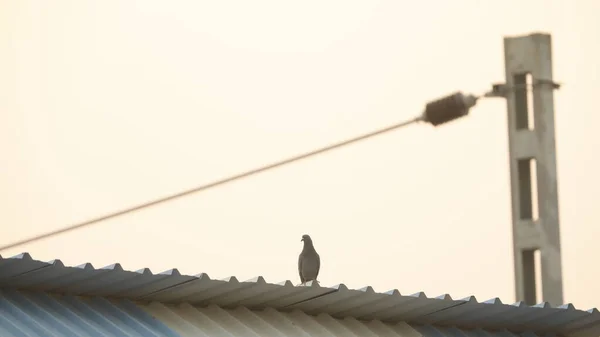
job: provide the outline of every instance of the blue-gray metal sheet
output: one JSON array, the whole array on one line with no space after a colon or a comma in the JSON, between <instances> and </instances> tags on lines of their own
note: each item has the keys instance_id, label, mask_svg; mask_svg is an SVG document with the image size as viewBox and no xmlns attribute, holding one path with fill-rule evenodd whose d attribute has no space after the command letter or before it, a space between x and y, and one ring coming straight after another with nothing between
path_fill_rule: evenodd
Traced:
<instances>
[{"instance_id":1,"label":"blue-gray metal sheet","mask_svg":"<svg viewBox=\"0 0 600 337\"><path fill-rule=\"evenodd\" d=\"M397 290L380 293L369 287L358 289L349 289L343 284L330 287L322 287L318 285L295 286L289 281L270 283L261 277L241 282L234 277L221 280L211 279L207 274L183 275L174 269L156 275L146 268L136 272L124 270L119 263L97 269L88 263L77 267L68 267L58 260L47 262L35 261L28 253L9 258L0 258L0 288L10 288L26 290L39 290L62 294L89 296L102 296L148 302L156 301L166 303L189 303L195 306L216 305L223 308L245 307L251 310L271 308L281 311L299 310L312 315L326 314L338 318L351 317L362 320L379 320L392 323L403 322L439 326L452 326L464 328L504 330L516 332L533 331L539 334L575 334L579 336L586 336L600 329L600 314L597 309L580 310L569 304L554 308L545 302L534 306L528 306L522 303L506 304L497 299L480 302L473 297L454 299L448 294L430 298L423 293L404 295Z\"/></svg>"},{"instance_id":2,"label":"blue-gray metal sheet","mask_svg":"<svg viewBox=\"0 0 600 337\"><path fill-rule=\"evenodd\" d=\"M101 297L91 298L81 298L70 296L50 296L42 292L31 293L12 290L1 290L0 295L0 335L8 337L16 336L39 337L66 336L81 337L92 336L96 337L117 336L133 336L180 337L176 332L132 303L123 301L117 305Z\"/></svg>"}]
</instances>

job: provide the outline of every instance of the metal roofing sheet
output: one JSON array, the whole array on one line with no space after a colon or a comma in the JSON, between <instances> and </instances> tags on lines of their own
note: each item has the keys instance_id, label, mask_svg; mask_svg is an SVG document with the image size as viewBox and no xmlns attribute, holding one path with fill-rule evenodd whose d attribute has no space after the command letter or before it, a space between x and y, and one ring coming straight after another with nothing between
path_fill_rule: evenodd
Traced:
<instances>
[{"instance_id":1,"label":"metal roofing sheet","mask_svg":"<svg viewBox=\"0 0 600 337\"><path fill-rule=\"evenodd\" d=\"M16 336L39 337L65 336L82 337L92 336L96 337L107 336L152 336L179 337L177 333L155 318L129 301L122 301L119 306L101 297L86 299L70 296L52 296L39 292L35 293L21 292L13 290L1 290L0 295L0 335L8 337Z\"/></svg>"},{"instance_id":2,"label":"metal roofing sheet","mask_svg":"<svg viewBox=\"0 0 600 337\"><path fill-rule=\"evenodd\" d=\"M188 304L166 305L157 302L153 302L143 308L175 330L182 336L284 336L339 336L350 337L355 336L418 337L422 335L405 323L393 324L385 324L380 321L362 322L352 318L336 319L326 314L311 316L297 310L290 312L281 312L271 308L258 311L253 311L241 306L236 309L226 309L213 305L206 307L195 307Z\"/></svg>"},{"instance_id":3,"label":"metal roofing sheet","mask_svg":"<svg viewBox=\"0 0 600 337\"><path fill-rule=\"evenodd\" d=\"M383 293L375 292L371 286L361 289L349 289L343 284L330 287L311 286L295 287L289 280L276 284L267 282L261 277L242 282L233 277L217 281L204 274L194 276L182 275L175 269L154 275L148 268L137 271L126 271L118 263L97 270L90 263L75 267L66 267L59 259L48 262L34 261L28 253L9 258L0 258L0 287L44 291L74 295L101 296L151 302L156 301L167 303L188 303L198 306L216 305L223 308L234 308L242 306L252 310L271 308L282 311L298 310L312 315L325 314L338 318L351 317L362 320L379 320L392 323L407 322L440 326L455 326L464 328L503 329L515 332L530 331L541 333L574 334L596 336L600 335L600 313L595 309L585 311L574 308L571 304L555 307L545 303L534 306L528 306L522 303L504 304L498 299L480 302L473 297L462 299L454 299L448 295L428 297L423 293L403 295L396 289Z\"/></svg>"},{"instance_id":4,"label":"metal roofing sheet","mask_svg":"<svg viewBox=\"0 0 600 337\"><path fill-rule=\"evenodd\" d=\"M282 312L271 308L255 311L242 307L235 309L224 309L213 304L207 307L197 307L187 304L165 304L154 302L141 307L176 331L182 336L256 336L315 336L332 337L336 336L351 337L355 336L392 337L537 337L536 333L528 332L518 334L506 330L490 331L479 329L460 329L453 327L436 327L429 325L419 325L413 326L403 322L397 323L385 323L379 320L363 321L350 317L342 319L333 317L324 313L313 316L299 310L294 310L290 312Z\"/></svg>"},{"instance_id":5,"label":"metal roofing sheet","mask_svg":"<svg viewBox=\"0 0 600 337\"><path fill-rule=\"evenodd\" d=\"M108 300L101 297L88 298L69 295L46 295L48 293L11 290L0 290L0 335L8 337L19 336L37 337L66 336L136 336L193 337L204 336L219 337L298 336L349 337L358 336L393 337L539 337L533 333L513 334L507 331L493 332L481 330L460 330L456 328L438 328L431 326L421 326L413 327L405 323L384 323L378 320L360 321L354 318L337 319L323 313L316 316L309 315L299 310L283 312L270 308L254 311L244 307L233 309L224 309L215 305L204 307L195 307L187 303L166 305L158 302L147 304L135 304L128 299Z\"/></svg>"}]
</instances>

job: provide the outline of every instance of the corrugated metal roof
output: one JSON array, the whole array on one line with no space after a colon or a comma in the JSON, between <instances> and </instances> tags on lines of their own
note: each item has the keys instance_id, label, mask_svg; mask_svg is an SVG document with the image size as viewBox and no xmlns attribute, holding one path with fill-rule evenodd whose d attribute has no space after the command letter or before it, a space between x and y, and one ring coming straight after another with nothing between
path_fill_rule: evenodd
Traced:
<instances>
[{"instance_id":1,"label":"corrugated metal roof","mask_svg":"<svg viewBox=\"0 0 600 337\"><path fill-rule=\"evenodd\" d=\"M9 288L44 291L74 295L101 296L150 302L155 301L166 303L189 303L195 306L215 305L224 308L246 307L251 310L270 308L280 311L298 310L311 315L326 314L338 318L350 317L361 320L379 320L392 323L407 322L418 324L499 330L507 329L514 332L533 331L540 333L573 334L596 336L600 335L600 313L595 309L585 311L574 308L571 304L555 307L545 303L534 306L528 306L522 303L504 304L498 299L479 302L473 297L462 299L453 299L448 294L432 298L422 293L403 295L396 289L381 294L368 287L361 289L349 289L343 284L330 287L311 286L307 287L296 287L289 281L278 283L268 283L261 277L242 282L233 277L222 280L214 280L204 273L194 276L180 274L176 269L154 275L148 268L137 271L125 271L118 263L97 270L90 263L75 267L66 267L59 259L48 262L34 261L28 253L9 258L0 258L0 288Z\"/></svg>"},{"instance_id":2,"label":"corrugated metal roof","mask_svg":"<svg viewBox=\"0 0 600 337\"><path fill-rule=\"evenodd\" d=\"M241 306L236 309L226 309L213 305L206 307L195 307L188 304L166 305L155 302L149 305L141 306L152 315L165 323L184 337L201 336L246 336L250 337L267 336L341 336L347 337L358 336L420 337L422 335L405 323L393 324L385 324L380 321L362 322L352 318L336 319L326 314L311 316L297 310L290 312L283 312L270 308L258 311L253 311Z\"/></svg>"},{"instance_id":3,"label":"corrugated metal roof","mask_svg":"<svg viewBox=\"0 0 600 337\"><path fill-rule=\"evenodd\" d=\"M42 292L32 293L9 290L0 290L0 336L7 337L41 337L64 336L82 337L121 336L154 336L179 337L177 333L155 318L129 301L123 301L118 305L100 297L87 299L70 296L50 296Z\"/></svg>"},{"instance_id":4,"label":"corrugated metal roof","mask_svg":"<svg viewBox=\"0 0 600 337\"><path fill-rule=\"evenodd\" d=\"M349 337L358 336L387 337L539 337L532 333L514 334L507 331L493 332L481 330L460 330L456 328L437 328L429 325L423 326L411 326L406 323L389 324L376 320L365 322L353 318L337 319L323 313L316 316L310 316L299 310L284 312L269 308L255 312L242 306L235 309L224 309L215 305L204 307L195 307L187 303L166 305L158 302L147 304L136 304L127 299L109 300L99 297L88 298L69 295L48 295L42 292L34 292L11 290L0 290L0 335L4 337L23 336L33 337L72 336L84 337L117 336L211 337L216 336L239 337L278 336L284 337L299 336Z\"/></svg>"}]
</instances>

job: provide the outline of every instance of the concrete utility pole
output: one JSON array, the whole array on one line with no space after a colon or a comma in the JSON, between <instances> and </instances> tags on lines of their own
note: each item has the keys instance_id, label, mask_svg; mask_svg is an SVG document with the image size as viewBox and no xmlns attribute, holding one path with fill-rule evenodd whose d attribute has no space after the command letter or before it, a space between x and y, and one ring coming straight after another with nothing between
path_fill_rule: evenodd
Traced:
<instances>
[{"instance_id":1,"label":"concrete utility pole","mask_svg":"<svg viewBox=\"0 0 600 337\"><path fill-rule=\"evenodd\" d=\"M536 297L535 252L539 251L541 259L542 300L554 305L563 305L563 294L557 180L553 91L559 87L553 81L551 35L537 33L525 36L504 38L506 81L502 95L507 99L510 169L512 201L514 268L517 300L532 304L542 302Z\"/></svg>"}]
</instances>

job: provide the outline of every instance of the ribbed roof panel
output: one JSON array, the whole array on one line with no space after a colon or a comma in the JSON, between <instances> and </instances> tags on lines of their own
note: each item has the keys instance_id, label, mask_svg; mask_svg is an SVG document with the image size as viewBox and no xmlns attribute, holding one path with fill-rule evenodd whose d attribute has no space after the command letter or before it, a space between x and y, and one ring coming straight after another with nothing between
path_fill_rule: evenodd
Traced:
<instances>
[{"instance_id":1,"label":"ribbed roof panel","mask_svg":"<svg viewBox=\"0 0 600 337\"><path fill-rule=\"evenodd\" d=\"M470 329L505 330L516 332L533 331L537 333L590 335L595 336L600 335L600 313L595 309L584 311L569 304L555 308L546 303L530 307L522 303L506 304L497 299L480 302L473 297L454 299L448 294L430 298L423 293L403 295L397 290L380 293L369 287L358 289L348 289L344 284L328 287L314 285L299 287L288 281L277 283L268 283L262 276L243 282L234 277L219 280L211 279L207 274L182 275L175 268L156 275L146 268L138 271L126 271L118 263L102 268L95 268L89 263L75 267L66 266L59 260L43 262L32 259L28 253L9 258L0 258L0 288L11 288L25 290L38 290L62 294L119 298L135 301L171 303L187 303L196 307L216 306L225 309L243 307L249 310L273 309L279 312L301 312L316 316L323 314L336 318L351 318L359 320L373 320L391 323L409 322L413 324L455 327Z\"/></svg>"}]
</instances>

